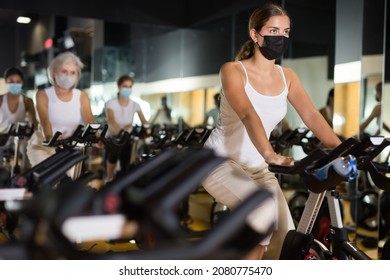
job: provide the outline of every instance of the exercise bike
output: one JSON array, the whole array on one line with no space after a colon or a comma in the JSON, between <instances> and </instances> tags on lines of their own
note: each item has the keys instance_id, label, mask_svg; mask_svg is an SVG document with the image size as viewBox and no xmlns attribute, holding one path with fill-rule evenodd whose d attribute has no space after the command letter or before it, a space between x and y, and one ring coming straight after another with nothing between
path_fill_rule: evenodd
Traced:
<instances>
[{"instance_id":1,"label":"exercise bike","mask_svg":"<svg viewBox=\"0 0 390 280\"><path fill-rule=\"evenodd\" d=\"M358 169L367 169L373 173L371 162L374 157L390 143L381 139L367 139L363 143L353 138L349 138L332 151L328 151L319 149L314 151L291 167L271 165L269 167L272 172L286 174L299 174L308 189L310 193L300 220L297 229L293 230L288 233L284 242L281 254L279 259L293 259L297 260L308 259L342 259L346 260L351 259L368 260L372 259L352 242L348 239L348 231L343 225L342 217L339 205L340 194L336 191L334 186L343 181L348 181L356 179ZM331 246L326 247L320 240L315 240L312 231L317 215L325 197L327 198L331 222L329 234L325 241Z\"/></svg>"}]
</instances>

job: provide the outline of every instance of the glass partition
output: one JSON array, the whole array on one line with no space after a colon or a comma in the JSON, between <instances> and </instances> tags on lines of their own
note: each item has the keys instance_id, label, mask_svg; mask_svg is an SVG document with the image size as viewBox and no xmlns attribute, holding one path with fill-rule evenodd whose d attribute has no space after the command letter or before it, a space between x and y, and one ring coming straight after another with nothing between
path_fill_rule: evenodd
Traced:
<instances>
[{"instance_id":1,"label":"glass partition","mask_svg":"<svg viewBox=\"0 0 390 280\"><path fill-rule=\"evenodd\" d=\"M382 119L381 128L381 134L388 138L390 137L390 132L388 128L390 124L390 37L388 33L390 29L390 1L385 0L385 5L384 36L384 67L381 106L381 115ZM390 237L390 211L389 207L390 203L390 192L388 191L379 190L378 209L379 217L378 226L378 236L379 240L378 247L378 256L381 257L382 249L386 241L388 241ZM377 159L384 163L390 164L390 148L386 148Z\"/></svg>"},{"instance_id":2,"label":"glass partition","mask_svg":"<svg viewBox=\"0 0 390 280\"><path fill-rule=\"evenodd\" d=\"M384 114L386 110L383 104L385 92L385 87L383 83L385 75L385 62L384 58L385 54L386 30L385 26L386 4L387 0L374 1L364 0L364 9L363 44L361 67L362 71L361 86L359 129L359 135L361 139L371 136L384 136L389 133L384 130L385 126L386 128ZM359 178L356 191L356 198L354 202L355 217L357 234L357 240L369 254L376 258L380 258L378 251L380 241L383 237L380 231L380 225L383 220L380 214L380 197L382 192L372 181L368 172L362 171L359 174ZM385 154L381 153L375 160L381 161Z\"/></svg>"}]
</instances>

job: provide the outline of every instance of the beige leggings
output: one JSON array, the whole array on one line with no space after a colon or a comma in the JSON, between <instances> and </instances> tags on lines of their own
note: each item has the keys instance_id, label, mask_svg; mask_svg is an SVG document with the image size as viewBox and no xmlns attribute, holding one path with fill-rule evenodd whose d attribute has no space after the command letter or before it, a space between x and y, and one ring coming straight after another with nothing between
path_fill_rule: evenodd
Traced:
<instances>
[{"instance_id":1,"label":"beige leggings","mask_svg":"<svg viewBox=\"0 0 390 280\"><path fill-rule=\"evenodd\" d=\"M274 199L269 200L265 203L252 211L247 218L248 224L256 231L260 233L266 232L273 222L277 225L274 232L259 243L261 245L269 247L263 259L278 259L280 254L284 239L288 231L294 228L294 224L285 198L277 180L273 173L269 171L266 164L260 168L249 168L241 165L233 161L229 160L220 165L209 174L202 184L206 191L219 202L233 209L248 197L252 193L260 189L266 189L273 193Z\"/></svg>"},{"instance_id":2,"label":"beige leggings","mask_svg":"<svg viewBox=\"0 0 390 280\"><path fill-rule=\"evenodd\" d=\"M27 144L27 155L32 166L34 166L55 154L55 149L50 147L43 146L42 143L44 139L42 133L38 130L33 133Z\"/></svg>"}]
</instances>

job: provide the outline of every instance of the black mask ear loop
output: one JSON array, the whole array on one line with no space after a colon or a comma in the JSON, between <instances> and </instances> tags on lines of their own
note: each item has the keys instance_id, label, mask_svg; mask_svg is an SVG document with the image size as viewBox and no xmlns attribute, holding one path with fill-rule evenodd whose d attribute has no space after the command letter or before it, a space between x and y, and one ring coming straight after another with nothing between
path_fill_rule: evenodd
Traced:
<instances>
[{"instance_id":1,"label":"black mask ear loop","mask_svg":"<svg viewBox=\"0 0 390 280\"><path fill-rule=\"evenodd\" d=\"M262 35L258 32L256 33L263 38L263 42L262 46L258 45L261 47L266 47L266 40L264 40L264 36ZM257 44L257 41L256 42Z\"/></svg>"}]
</instances>

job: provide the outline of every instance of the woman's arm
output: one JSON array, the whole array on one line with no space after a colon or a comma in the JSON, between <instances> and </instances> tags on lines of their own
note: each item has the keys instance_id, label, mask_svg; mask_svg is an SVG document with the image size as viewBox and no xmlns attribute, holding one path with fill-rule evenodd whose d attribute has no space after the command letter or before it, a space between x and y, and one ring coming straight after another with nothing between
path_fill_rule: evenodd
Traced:
<instances>
[{"instance_id":1,"label":"woman's arm","mask_svg":"<svg viewBox=\"0 0 390 280\"><path fill-rule=\"evenodd\" d=\"M113 110L110 108L106 108L106 119L111 131L113 131L117 136L121 130L115 118Z\"/></svg>"},{"instance_id":2,"label":"woman's arm","mask_svg":"<svg viewBox=\"0 0 390 280\"><path fill-rule=\"evenodd\" d=\"M80 96L81 110L81 114L84 125L90 124L95 122L94 117L92 113L90 102L89 98L86 92L81 91Z\"/></svg>"},{"instance_id":3,"label":"woman's arm","mask_svg":"<svg viewBox=\"0 0 390 280\"><path fill-rule=\"evenodd\" d=\"M367 119L362 122L360 126L360 132L363 132L367 127L374 119L379 117L381 113L381 105L377 104L373 109L371 113L367 118Z\"/></svg>"},{"instance_id":4,"label":"woman's arm","mask_svg":"<svg viewBox=\"0 0 390 280\"><path fill-rule=\"evenodd\" d=\"M45 140L50 140L53 135L52 127L50 121L49 122L48 107L48 98L45 91L43 90L39 90L36 95L36 106L41 126L42 127Z\"/></svg>"},{"instance_id":5,"label":"woman's arm","mask_svg":"<svg viewBox=\"0 0 390 280\"><path fill-rule=\"evenodd\" d=\"M30 123L34 126L34 130L37 129L38 123L36 116L36 112L35 109L34 104L31 98L25 96L24 99L24 101L26 109L27 116L29 120Z\"/></svg>"},{"instance_id":6,"label":"woman's arm","mask_svg":"<svg viewBox=\"0 0 390 280\"><path fill-rule=\"evenodd\" d=\"M384 121L383 124L383 129L387 131L388 132L390 132L390 128Z\"/></svg>"},{"instance_id":7,"label":"woman's arm","mask_svg":"<svg viewBox=\"0 0 390 280\"><path fill-rule=\"evenodd\" d=\"M155 115L151 121L152 126L153 125L157 119L162 110L161 108L159 109L158 109Z\"/></svg>"},{"instance_id":8,"label":"woman's arm","mask_svg":"<svg viewBox=\"0 0 390 280\"><path fill-rule=\"evenodd\" d=\"M268 139L261 120L257 114L245 92L244 86L245 78L242 68L237 62L227 62L221 68L220 73L220 77L224 94L225 94L227 100L244 125L249 136L252 142L267 163L270 163L282 165L288 165L293 164L293 160L291 158L276 154L273 149Z\"/></svg>"},{"instance_id":9,"label":"woman's arm","mask_svg":"<svg viewBox=\"0 0 390 280\"><path fill-rule=\"evenodd\" d=\"M142 111L141 110L137 112L142 124L144 125L148 124L148 122L145 117Z\"/></svg>"},{"instance_id":10,"label":"woman's arm","mask_svg":"<svg viewBox=\"0 0 390 280\"><path fill-rule=\"evenodd\" d=\"M294 71L288 68L283 68L289 89L288 99L299 115L305 124L324 145L329 148L334 148L338 146L341 142L338 136L334 132L325 119L321 114L314 106L311 100L303 86L299 78Z\"/></svg>"}]
</instances>

